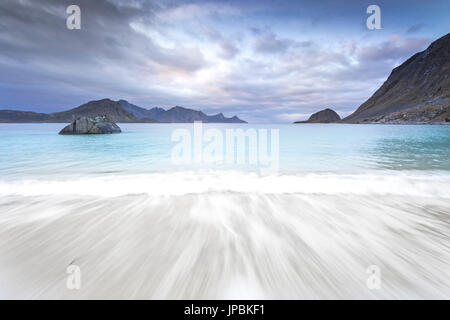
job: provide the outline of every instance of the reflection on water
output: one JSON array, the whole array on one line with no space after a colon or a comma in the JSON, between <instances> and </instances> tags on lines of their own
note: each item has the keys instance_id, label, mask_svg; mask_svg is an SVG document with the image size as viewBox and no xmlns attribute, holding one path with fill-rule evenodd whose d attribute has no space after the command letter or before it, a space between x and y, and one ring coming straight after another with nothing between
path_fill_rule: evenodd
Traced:
<instances>
[{"instance_id":1,"label":"reflection on water","mask_svg":"<svg viewBox=\"0 0 450 320\"><path fill-rule=\"evenodd\" d=\"M431 130L434 128L425 128L431 132L422 135L408 134L408 132L398 132L395 136L385 137L381 138L375 142L374 146L367 149L375 163L382 169L405 170L450 170L450 131L446 130Z\"/></svg>"}]
</instances>

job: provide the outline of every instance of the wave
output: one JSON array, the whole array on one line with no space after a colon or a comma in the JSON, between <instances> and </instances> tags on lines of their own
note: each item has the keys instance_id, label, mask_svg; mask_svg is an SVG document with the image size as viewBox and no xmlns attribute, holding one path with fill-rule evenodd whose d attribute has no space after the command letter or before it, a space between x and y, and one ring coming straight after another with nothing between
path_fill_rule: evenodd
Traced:
<instances>
[{"instance_id":1,"label":"wave","mask_svg":"<svg viewBox=\"0 0 450 320\"><path fill-rule=\"evenodd\" d=\"M125 175L107 174L76 177L59 177L5 181L0 181L0 195L67 195L71 194L101 196L116 196L138 194L143 194L159 196L229 192L246 193L279 194L320 194L401 195L437 197L450 197L450 174L443 172L412 171L408 172L381 171L358 174L319 174L315 173L298 175L271 175L263 176L253 173L229 171L191 172L183 172Z\"/></svg>"}]
</instances>

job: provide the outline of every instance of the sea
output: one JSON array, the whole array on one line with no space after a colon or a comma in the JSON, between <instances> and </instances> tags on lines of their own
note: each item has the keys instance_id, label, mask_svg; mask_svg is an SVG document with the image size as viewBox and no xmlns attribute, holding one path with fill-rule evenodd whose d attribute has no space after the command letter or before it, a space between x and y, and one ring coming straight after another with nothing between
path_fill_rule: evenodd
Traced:
<instances>
[{"instance_id":1,"label":"sea","mask_svg":"<svg viewBox=\"0 0 450 320\"><path fill-rule=\"evenodd\" d=\"M57 135L65 124L0 124L0 298L7 299L450 299L450 125L311 124L119 124L123 133L103 135Z\"/></svg>"}]
</instances>

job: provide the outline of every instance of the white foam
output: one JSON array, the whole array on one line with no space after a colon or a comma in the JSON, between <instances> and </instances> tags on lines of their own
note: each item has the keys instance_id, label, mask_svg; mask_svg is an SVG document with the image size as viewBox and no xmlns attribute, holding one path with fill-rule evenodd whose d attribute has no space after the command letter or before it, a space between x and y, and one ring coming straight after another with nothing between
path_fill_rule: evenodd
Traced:
<instances>
[{"instance_id":1,"label":"white foam","mask_svg":"<svg viewBox=\"0 0 450 320\"><path fill-rule=\"evenodd\" d=\"M316 174L265 176L261 176L257 174L232 171L217 171L213 172L184 172L131 175L113 175L55 178L35 180L28 179L9 181L0 181L0 195L69 195L118 196L134 194L145 194L159 196L194 194L213 192L261 193L266 194L324 194L399 195L439 197L450 198L450 177L449 173L399 172L371 172L363 174Z\"/></svg>"}]
</instances>

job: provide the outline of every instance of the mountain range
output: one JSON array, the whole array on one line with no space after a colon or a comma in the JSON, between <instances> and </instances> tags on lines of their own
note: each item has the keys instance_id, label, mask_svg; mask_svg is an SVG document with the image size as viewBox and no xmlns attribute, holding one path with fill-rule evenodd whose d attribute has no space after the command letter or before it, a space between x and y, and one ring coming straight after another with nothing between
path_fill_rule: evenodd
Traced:
<instances>
[{"instance_id":1,"label":"mountain range","mask_svg":"<svg viewBox=\"0 0 450 320\"><path fill-rule=\"evenodd\" d=\"M28 111L4 110L0 110L0 123L26 123L30 122L65 123L70 122L79 117L85 117L106 116L114 122L143 123L153 123L157 122L170 123L174 122L179 123L193 122L195 121L223 123L247 123L235 116L230 118L225 117L222 113L215 115L209 116L200 111L190 109L177 106L167 110L160 108L145 109L132 104L124 100L115 101L108 99L101 100L91 101L78 107L63 112L47 113L39 113Z\"/></svg>"},{"instance_id":2,"label":"mountain range","mask_svg":"<svg viewBox=\"0 0 450 320\"><path fill-rule=\"evenodd\" d=\"M124 109L135 116L136 118L141 119L150 118L163 123L188 123L198 121L213 123L245 123L247 122L242 120L235 116L228 118L221 113L210 116L202 112L178 106L176 106L168 110L161 108L155 107L151 109L145 109L132 104L124 100L120 100L118 101Z\"/></svg>"}]
</instances>

